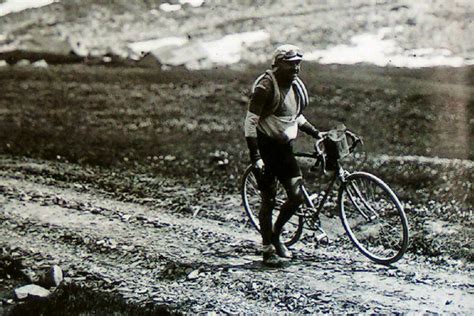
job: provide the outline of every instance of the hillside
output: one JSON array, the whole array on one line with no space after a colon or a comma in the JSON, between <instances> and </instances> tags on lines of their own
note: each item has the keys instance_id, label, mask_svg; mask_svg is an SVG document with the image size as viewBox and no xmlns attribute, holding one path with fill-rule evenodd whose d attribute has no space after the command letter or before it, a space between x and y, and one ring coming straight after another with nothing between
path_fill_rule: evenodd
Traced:
<instances>
[{"instance_id":1,"label":"hillside","mask_svg":"<svg viewBox=\"0 0 474 316\"><path fill-rule=\"evenodd\" d=\"M473 15L474 7L470 1L455 1L449 3L439 0L427 4L393 0L381 1L356 0L350 1L269 1L205 1L202 6L196 7L185 5L178 11L166 12L159 8L165 1L117 1L100 3L90 0L65 0L43 7L10 14L0 17L0 34L5 38L2 50L16 48L30 50L65 51L65 46L56 43L60 40L82 54L103 55L109 52L124 57L130 55L127 45L134 42L171 37L181 37L199 41L215 40L230 34L262 30L269 33L269 40L246 48L242 53L243 62L263 62L277 43L291 42L301 46L306 52L333 47L339 44L350 44L353 35L368 33L376 34L380 29L385 28L383 39L394 41L399 49L406 50L431 48L448 50L453 55L474 59L474 45L470 37L474 32Z\"/></svg>"}]
</instances>

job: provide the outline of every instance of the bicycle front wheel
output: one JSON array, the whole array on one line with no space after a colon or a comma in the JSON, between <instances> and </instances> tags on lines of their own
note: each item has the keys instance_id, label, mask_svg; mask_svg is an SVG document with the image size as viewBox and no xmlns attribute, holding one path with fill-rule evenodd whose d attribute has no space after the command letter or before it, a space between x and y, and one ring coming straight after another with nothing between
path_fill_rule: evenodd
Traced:
<instances>
[{"instance_id":1,"label":"bicycle front wheel","mask_svg":"<svg viewBox=\"0 0 474 316\"><path fill-rule=\"evenodd\" d=\"M387 265L398 261L404 254L408 246L408 225L406 216L402 206L397 197L387 184L375 176L371 174L363 172L356 172L346 177L346 182L340 187L338 201L340 212L340 216L344 227L353 244L367 257L377 263Z\"/></svg>"},{"instance_id":2,"label":"bicycle front wheel","mask_svg":"<svg viewBox=\"0 0 474 316\"><path fill-rule=\"evenodd\" d=\"M258 185L256 176L253 171L254 169L250 164L244 173L241 185L241 194L244 208L251 224L260 232L260 226L258 216L262 201L262 197ZM303 218L295 214L285 225L281 237L286 246L290 246L297 242L301 236L303 228ZM275 205L272 218L272 224L274 224L279 213L280 209L286 198L286 194L282 185L277 180L276 190Z\"/></svg>"}]
</instances>

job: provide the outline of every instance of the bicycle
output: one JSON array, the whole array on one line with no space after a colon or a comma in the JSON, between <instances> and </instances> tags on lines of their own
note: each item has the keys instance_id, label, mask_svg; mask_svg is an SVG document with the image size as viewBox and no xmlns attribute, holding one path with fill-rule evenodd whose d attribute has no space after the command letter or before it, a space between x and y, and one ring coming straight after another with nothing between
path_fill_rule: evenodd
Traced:
<instances>
[{"instance_id":1,"label":"bicycle","mask_svg":"<svg viewBox=\"0 0 474 316\"><path fill-rule=\"evenodd\" d=\"M366 257L379 264L389 265L401 259L408 247L409 234L407 218L402 205L394 192L384 181L370 173L362 171L348 172L342 167L341 159L353 153L357 146L362 143L361 138L346 129L335 129L324 133L314 144L314 153L295 153L295 157L316 159L312 169L316 169L320 164L322 172L326 174L329 168L334 173L327 188L320 193L309 193L304 184L301 184L305 202L286 225L286 229L282 235L283 240L288 247L299 241L303 231L303 226L310 230L317 232L316 241L321 243L329 241L327 234L321 227L320 214L337 181L339 185L337 200L337 205L341 221L346 232L352 242ZM245 169L241 184L241 193L244 207L252 225L260 232L258 220L258 214L261 198L257 183L255 168L251 165ZM285 198L284 191L281 184L277 183L276 205L273 214L275 218Z\"/></svg>"}]
</instances>

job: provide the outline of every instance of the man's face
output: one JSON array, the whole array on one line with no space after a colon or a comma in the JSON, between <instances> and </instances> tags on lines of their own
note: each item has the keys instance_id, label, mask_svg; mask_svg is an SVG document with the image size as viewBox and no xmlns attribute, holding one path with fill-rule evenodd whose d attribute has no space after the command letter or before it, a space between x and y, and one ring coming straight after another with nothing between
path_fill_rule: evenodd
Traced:
<instances>
[{"instance_id":1,"label":"man's face","mask_svg":"<svg viewBox=\"0 0 474 316\"><path fill-rule=\"evenodd\" d=\"M289 80L290 81L292 81L296 79L298 75L300 70L301 60L291 61L285 61L283 60L279 62L278 67L278 72L280 72L281 76Z\"/></svg>"}]
</instances>

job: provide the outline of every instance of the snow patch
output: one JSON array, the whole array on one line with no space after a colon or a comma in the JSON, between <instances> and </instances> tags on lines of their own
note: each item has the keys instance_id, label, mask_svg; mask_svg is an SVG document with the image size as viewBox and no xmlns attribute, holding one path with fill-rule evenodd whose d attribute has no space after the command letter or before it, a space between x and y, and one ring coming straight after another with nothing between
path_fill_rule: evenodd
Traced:
<instances>
[{"instance_id":1,"label":"snow patch","mask_svg":"<svg viewBox=\"0 0 474 316\"><path fill-rule=\"evenodd\" d=\"M159 7L161 11L168 12L172 12L176 11L181 10L183 5L189 5L193 7L199 7L203 5L204 1L205 0L179 0L179 4L162 3Z\"/></svg>"},{"instance_id":2,"label":"snow patch","mask_svg":"<svg viewBox=\"0 0 474 316\"><path fill-rule=\"evenodd\" d=\"M309 53L305 54L305 60L316 61L322 64L346 64L369 63L379 66L389 66L415 68L442 66L460 67L473 64L474 60L466 60L462 57L454 56L451 51L444 49L425 48L410 50L403 50L394 40L385 38L387 34L392 31L388 28L382 28L377 34L365 33L354 36L351 40L351 45L339 45L322 50L316 50ZM395 33L401 29L394 29Z\"/></svg>"},{"instance_id":3,"label":"snow patch","mask_svg":"<svg viewBox=\"0 0 474 316\"><path fill-rule=\"evenodd\" d=\"M132 54L132 60L140 57L147 53L160 48L168 46L180 46L185 45L188 41L188 39L184 37L168 37L164 38L156 39L132 43L127 45L130 50Z\"/></svg>"},{"instance_id":4,"label":"snow patch","mask_svg":"<svg viewBox=\"0 0 474 316\"><path fill-rule=\"evenodd\" d=\"M255 31L253 32L246 32L228 35L218 40L202 43L207 52L208 52L209 60L214 63L219 64L232 64L240 62L243 48L259 42L266 41L270 39L269 33L262 31Z\"/></svg>"},{"instance_id":5,"label":"snow patch","mask_svg":"<svg viewBox=\"0 0 474 316\"><path fill-rule=\"evenodd\" d=\"M206 42L194 42L194 48L199 48L199 53L195 56L200 60L204 59L208 62L203 62L196 65L193 64L193 69L208 68L216 64L221 65L225 65L238 63L241 59L243 50L248 47L260 42L267 41L270 39L270 34L265 31L252 31L227 35L220 39ZM192 43L185 37L168 37L152 40L132 43L127 46L131 52L131 59L137 59L149 52L155 52L160 55L159 48L176 46L175 52L166 52L168 54L182 55L181 51L189 51L185 53L190 56L189 47ZM179 60L185 60L180 57ZM165 51L160 53L165 54Z\"/></svg>"},{"instance_id":6,"label":"snow patch","mask_svg":"<svg viewBox=\"0 0 474 316\"><path fill-rule=\"evenodd\" d=\"M177 11L181 9L181 5L180 4L176 4L165 3L161 4L160 3L159 9L165 12L172 12Z\"/></svg>"},{"instance_id":7,"label":"snow patch","mask_svg":"<svg viewBox=\"0 0 474 316\"><path fill-rule=\"evenodd\" d=\"M27 9L34 8L38 8L40 7L49 5L56 2L59 2L59 0L7 0L7 1L1 4L0 5L0 16L4 16L8 14L16 12L20 12Z\"/></svg>"}]
</instances>

